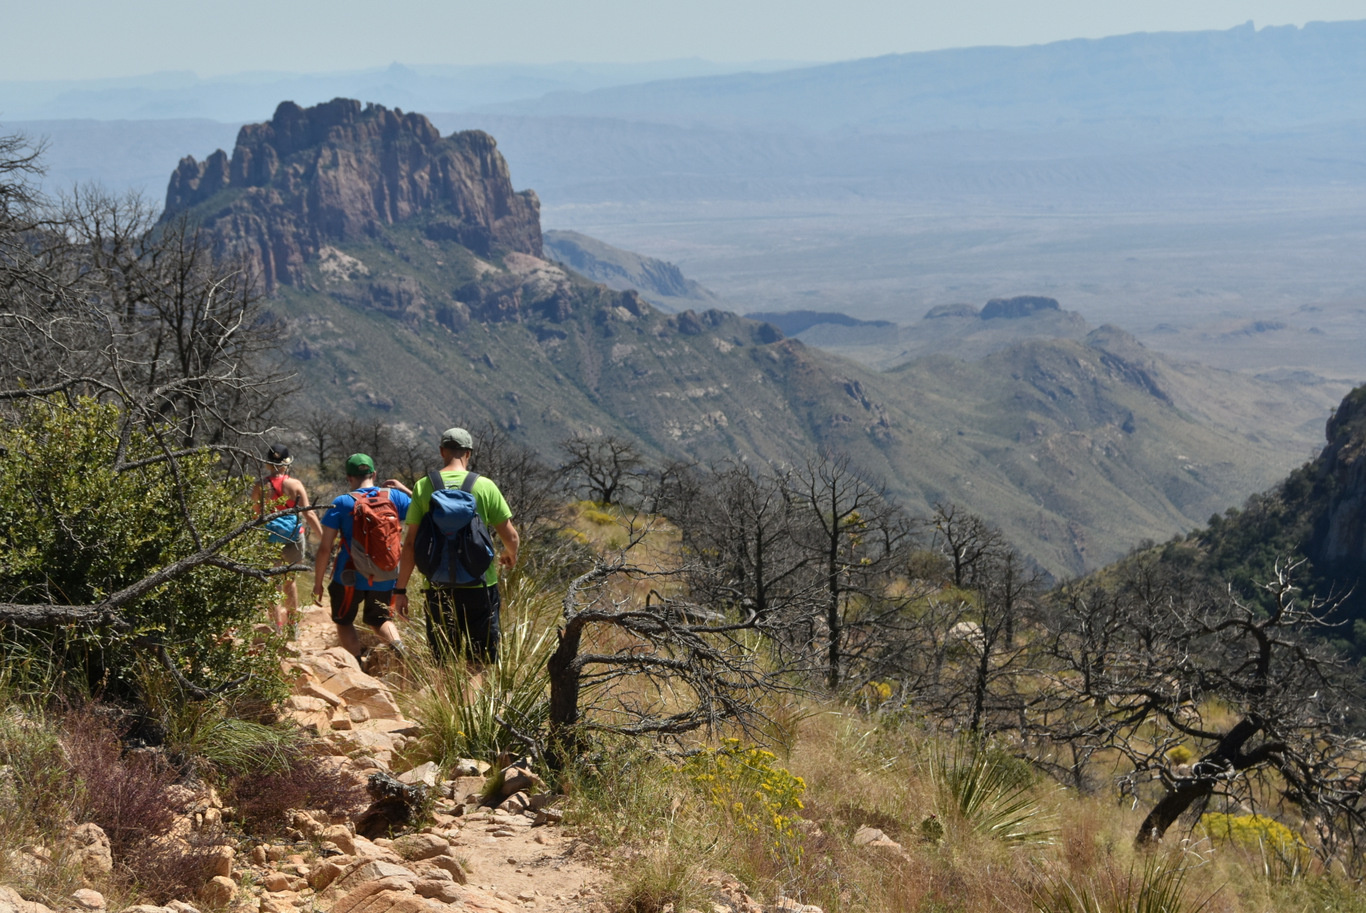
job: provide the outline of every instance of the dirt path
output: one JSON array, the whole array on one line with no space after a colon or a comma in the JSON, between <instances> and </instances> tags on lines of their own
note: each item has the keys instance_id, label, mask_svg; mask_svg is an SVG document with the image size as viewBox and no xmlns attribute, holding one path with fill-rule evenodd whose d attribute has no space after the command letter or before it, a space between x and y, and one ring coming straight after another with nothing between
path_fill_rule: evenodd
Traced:
<instances>
[{"instance_id":1,"label":"dirt path","mask_svg":"<svg viewBox=\"0 0 1366 913\"><path fill-rule=\"evenodd\" d=\"M447 840L467 879L456 896L430 900L458 909L500 911L532 908L549 913L603 913L602 894L609 877L590 848L557 825L536 826L529 814L514 814L489 808L458 816L455 800L439 800L435 825L427 830ZM323 657L335 661L339 644L325 604L303 608L291 650L301 660ZM373 645L379 642L367 628L357 625L363 645ZM379 680L392 690L394 676ZM388 841L376 840L381 849L390 845ZM354 724L361 729L367 723Z\"/></svg>"}]
</instances>

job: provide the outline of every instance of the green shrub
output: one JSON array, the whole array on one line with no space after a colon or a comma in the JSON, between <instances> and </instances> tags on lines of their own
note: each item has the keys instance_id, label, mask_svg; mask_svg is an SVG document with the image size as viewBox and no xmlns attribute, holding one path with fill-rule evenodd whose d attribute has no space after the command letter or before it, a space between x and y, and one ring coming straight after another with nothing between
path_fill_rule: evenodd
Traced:
<instances>
[{"instance_id":1,"label":"green shrub","mask_svg":"<svg viewBox=\"0 0 1366 913\"><path fill-rule=\"evenodd\" d=\"M120 458L120 414L115 407L86 399L74 401L32 400L17 406L14 424L0 431L0 491L0 588L9 602L20 604L90 606L218 542L218 558L263 569L271 564L274 551L257 531L221 542L249 514L245 482L226 477L213 454L199 453L164 462L154 441L135 431L127 435ZM246 681L268 701L283 697L282 680L274 656L226 633L258 622L274 597L274 583L209 563L196 563L120 608L125 626L66 625L53 631L16 629L0 647L4 658L48 652L56 669L76 691L134 696L137 668L161 645L180 674L200 684Z\"/></svg>"},{"instance_id":2,"label":"green shrub","mask_svg":"<svg viewBox=\"0 0 1366 913\"><path fill-rule=\"evenodd\" d=\"M417 756L448 768L461 758L494 759L503 752L519 753L526 748L518 733L532 734L545 731L549 711L547 659L555 647L554 628L541 620L533 599L524 586L508 588L497 661L480 672L458 651L452 651L445 664L435 662L429 650L414 653L407 667L418 685L401 698L406 713L422 727ZM513 622L507 623L510 608L516 613Z\"/></svg>"}]
</instances>

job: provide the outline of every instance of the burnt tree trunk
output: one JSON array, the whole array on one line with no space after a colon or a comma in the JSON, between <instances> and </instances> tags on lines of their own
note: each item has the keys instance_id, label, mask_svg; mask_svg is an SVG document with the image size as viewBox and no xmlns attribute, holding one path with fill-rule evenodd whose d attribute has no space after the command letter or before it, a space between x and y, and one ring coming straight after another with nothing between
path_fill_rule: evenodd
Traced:
<instances>
[{"instance_id":1,"label":"burnt tree trunk","mask_svg":"<svg viewBox=\"0 0 1366 913\"><path fill-rule=\"evenodd\" d=\"M582 635L582 625L572 621L557 632L558 646L548 659L547 668L550 684L547 761L554 772L561 772L578 751L579 739L577 728L579 721L579 703L582 669L579 657Z\"/></svg>"},{"instance_id":2,"label":"burnt tree trunk","mask_svg":"<svg viewBox=\"0 0 1366 913\"><path fill-rule=\"evenodd\" d=\"M1228 778L1229 774L1249 769L1263 763L1272 756L1284 750L1281 743L1266 743L1248 752L1242 751L1245 744L1264 728L1262 722L1253 718L1245 718L1237 723L1219 742L1215 748L1193 765L1191 776L1177 779L1168 786L1168 791L1149 813L1142 823L1135 841L1139 847L1160 842L1166 831L1193 804L1211 795L1220 781Z\"/></svg>"}]
</instances>

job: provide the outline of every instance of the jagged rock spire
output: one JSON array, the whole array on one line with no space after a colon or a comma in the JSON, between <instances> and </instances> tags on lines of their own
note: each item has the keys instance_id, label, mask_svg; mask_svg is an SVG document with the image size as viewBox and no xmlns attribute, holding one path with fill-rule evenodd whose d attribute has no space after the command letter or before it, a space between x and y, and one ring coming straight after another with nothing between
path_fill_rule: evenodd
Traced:
<instances>
[{"instance_id":1,"label":"jagged rock spire","mask_svg":"<svg viewBox=\"0 0 1366 913\"><path fill-rule=\"evenodd\" d=\"M424 217L432 234L459 242L482 255L501 250L542 256L538 200L532 191L514 192L505 161L489 134L470 130L443 138L425 116L341 98L308 109L291 102L281 102L270 122L243 126L231 157L219 149L201 162L187 156L170 178L163 221L185 214L199 221L224 248L244 255L255 265L267 289L300 281L303 267L325 243L364 239L381 226Z\"/></svg>"}]
</instances>

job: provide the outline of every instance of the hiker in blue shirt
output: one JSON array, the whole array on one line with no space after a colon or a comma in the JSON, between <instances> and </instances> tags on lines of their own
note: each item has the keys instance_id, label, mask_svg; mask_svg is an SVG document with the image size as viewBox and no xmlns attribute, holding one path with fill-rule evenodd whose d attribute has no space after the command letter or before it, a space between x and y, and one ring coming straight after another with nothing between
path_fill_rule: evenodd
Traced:
<instances>
[{"instance_id":1,"label":"hiker in blue shirt","mask_svg":"<svg viewBox=\"0 0 1366 913\"><path fill-rule=\"evenodd\" d=\"M354 623L358 613L385 643L402 654L401 637L390 612L403 534L403 522L411 502L408 491L401 486L381 489L374 484L375 468L370 456L359 452L348 458L345 472L351 491L336 498L321 520L323 531L315 562L314 598L322 598L323 582L334 544L341 542L328 592L332 616L341 645L358 658L363 653Z\"/></svg>"}]
</instances>

